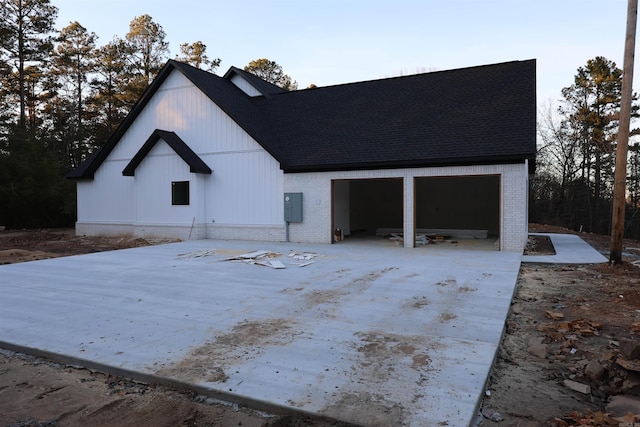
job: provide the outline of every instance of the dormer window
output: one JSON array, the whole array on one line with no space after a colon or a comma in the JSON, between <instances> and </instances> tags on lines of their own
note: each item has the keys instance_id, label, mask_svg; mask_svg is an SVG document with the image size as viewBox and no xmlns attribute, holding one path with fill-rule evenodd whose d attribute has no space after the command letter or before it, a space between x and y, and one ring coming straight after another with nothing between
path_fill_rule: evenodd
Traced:
<instances>
[{"instance_id":1,"label":"dormer window","mask_svg":"<svg viewBox=\"0 0 640 427\"><path fill-rule=\"evenodd\" d=\"M248 95L252 97L262 96L263 94L259 91L253 86L244 78L237 74L236 74L231 77L231 82L235 84L239 88Z\"/></svg>"},{"instance_id":2,"label":"dormer window","mask_svg":"<svg viewBox=\"0 0 640 427\"><path fill-rule=\"evenodd\" d=\"M260 78L250 73L232 66L223 77L232 82L237 87L250 97L257 97L262 96L270 99L272 95L285 92L287 91L278 86L263 80Z\"/></svg>"}]
</instances>

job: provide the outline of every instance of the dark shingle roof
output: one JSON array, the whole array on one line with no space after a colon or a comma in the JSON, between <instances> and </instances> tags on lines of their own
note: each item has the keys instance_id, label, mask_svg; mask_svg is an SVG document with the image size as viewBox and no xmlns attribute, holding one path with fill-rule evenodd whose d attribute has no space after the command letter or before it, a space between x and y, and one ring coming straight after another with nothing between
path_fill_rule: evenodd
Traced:
<instances>
[{"instance_id":1,"label":"dark shingle roof","mask_svg":"<svg viewBox=\"0 0 640 427\"><path fill-rule=\"evenodd\" d=\"M350 84L295 92L272 98L267 109L274 127L269 144L275 152L281 153L283 169L291 171L411 166L427 166L449 164L499 163L526 159L534 160L536 131L535 61L516 62ZM275 119L286 116L286 121Z\"/></svg>"},{"instance_id":2,"label":"dark shingle roof","mask_svg":"<svg viewBox=\"0 0 640 427\"><path fill-rule=\"evenodd\" d=\"M347 84L288 92L275 90L271 84L262 85L254 81L256 77L233 67L223 78L175 61L170 61L120 127L100 151L106 152L95 156L70 174L70 179L92 178L94 172L172 69L178 69L270 153L278 161L285 172L319 171L522 162L526 159L534 166L536 149L536 82L535 59ZM242 75L265 96L249 97L229 80L230 73Z\"/></svg>"},{"instance_id":3,"label":"dark shingle roof","mask_svg":"<svg viewBox=\"0 0 640 427\"><path fill-rule=\"evenodd\" d=\"M196 153L191 150L188 146L176 133L162 130L156 129L150 136L140 149L134 156L122 172L123 176L135 176L135 170L146 156L160 139L164 140L189 166L192 173L210 174L213 172Z\"/></svg>"}]
</instances>

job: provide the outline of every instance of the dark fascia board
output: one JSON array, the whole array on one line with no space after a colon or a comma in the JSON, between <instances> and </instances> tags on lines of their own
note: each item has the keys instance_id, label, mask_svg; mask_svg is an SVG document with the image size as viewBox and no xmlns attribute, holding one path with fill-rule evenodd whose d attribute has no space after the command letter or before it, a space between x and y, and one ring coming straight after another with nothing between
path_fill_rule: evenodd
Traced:
<instances>
[{"instance_id":1,"label":"dark fascia board","mask_svg":"<svg viewBox=\"0 0 640 427\"><path fill-rule=\"evenodd\" d=\"M135 170L159 140L162 139L188 164L192 173L210 174L213 172L196 153L192 151L182 139L176 134L172 132L156 129L147 140L135 155L122 172L123 176L134 176Z\"/></svg>"},{"instance_id":2,"label":"dark fascia board","mask_svg":"<svg viewBox=\"0 0 640 427\"><path fill-rule=\"evenodd\" d=\"M96 171L105 160L128 129L151 99L157 90L171 73L175 67L175 61L169 60L160 72L152 82L146 89L141 97L115 131L103 146L99 149L82 164L67 175L67 179L76 180L92 180Z\"/></svg>"},{"instance_id":3,"label":"dark fascia board","mask_svg":"<svg viewBox=\"0 0 640 427\"><path fill-rule=\"evenodd\" d=\"M283 165L281 168L285 173L334 172L368 170L397 169L400 168L426 168L443 167L466 166L506 164L522 164L528 160L528 170L529 174L534 174L536 167L535 156L497 156L489 158L458 159L450 160L445 159L425 161L409 161L401 162L397 161L369 163L345 163L330 165L300 166L291 166Z\"/></svg>"}]
</instances>

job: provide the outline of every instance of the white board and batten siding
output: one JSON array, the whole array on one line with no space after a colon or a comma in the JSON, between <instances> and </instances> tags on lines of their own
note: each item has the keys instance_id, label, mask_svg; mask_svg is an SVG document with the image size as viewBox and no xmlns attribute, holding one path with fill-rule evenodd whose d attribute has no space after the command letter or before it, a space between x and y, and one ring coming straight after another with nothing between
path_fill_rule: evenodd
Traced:
<instances>
[{"instance_id":1,"label":"white board and batten siding","mask_svg":"<svg viewBox=\"0 0 640 427\"><path fill-rule=\"evenodd\" d=\"M185 77L178 71L173 71L139 115L95 174L94 181L78 181L78 220L76 228L79 234L132 234L145 237L159 236L181 238L229 238L232 234L236 238L267 240L283 240L285 235L282 198L284 190L284 177L277 161ZM161 139L137 168L134 177L123 176L122 171L155 129L174 131L214 172L210 175L190 173L188 165ZM171 206L171 185L172 181L190 181L190 206Z\"/></svg>"}]
</instances>

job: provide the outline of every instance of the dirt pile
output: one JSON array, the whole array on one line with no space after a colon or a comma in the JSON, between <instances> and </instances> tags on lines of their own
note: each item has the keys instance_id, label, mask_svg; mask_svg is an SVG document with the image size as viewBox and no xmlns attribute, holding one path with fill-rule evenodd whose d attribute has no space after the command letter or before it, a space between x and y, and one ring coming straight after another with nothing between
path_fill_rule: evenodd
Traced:
<instances>
[{"instance_id":1,"label":"dirt pile","mask_svg":"<svg viewBox=\"0 0 640 427\"><path fill-rule=\"evenodd\" d=\"M77 236L73 229L62 229L48 230L37 230L7 231L0 232L0 265L82 254L112 250L132 248L171 242L169 239L145 239L128 236L114 236L110 237L90 236Z\"/></svg>"}]
</instances>

